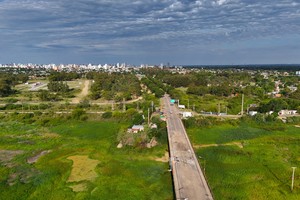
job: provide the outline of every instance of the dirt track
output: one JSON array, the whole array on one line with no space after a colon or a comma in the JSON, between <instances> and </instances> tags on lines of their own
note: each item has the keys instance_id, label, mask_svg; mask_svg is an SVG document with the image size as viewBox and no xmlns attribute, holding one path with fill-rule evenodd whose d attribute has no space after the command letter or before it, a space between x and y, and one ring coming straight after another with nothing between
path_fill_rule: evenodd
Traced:
<instances>
[{"instance_id":1,"label":"dirt track","mask_svg":"<svg viewBox=\"0 0 300 200\"><path fill-rule=\"evenodd\" d=\"M72 99L72 103L77 104L78 102L79 104L81 100L85 98L83 97L86 97L88 94L90 83L90 81L89 80L85 80L84 82L84 86L80 94L76 95L78 96Z\"/></svg>"}]
</instances>

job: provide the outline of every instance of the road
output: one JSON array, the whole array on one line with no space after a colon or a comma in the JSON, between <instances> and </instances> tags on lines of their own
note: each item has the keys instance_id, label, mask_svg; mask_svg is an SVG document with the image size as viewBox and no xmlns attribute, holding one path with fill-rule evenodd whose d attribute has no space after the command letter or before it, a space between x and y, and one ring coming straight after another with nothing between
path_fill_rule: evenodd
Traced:
<instances>
[{"instance_id":1,"label":"road","mask_svg":"<svg viewBox=\"0 0 300 200\"><path fill-rule=\"evenodd\" d=\"M175 105L171 106L170 103L170 99L168 95L165 95L163 99L164 106L163 110L166 115L167 119L167 124L169 144L170 157L170 161L173 177L174 187L175 191L176 199L191 200L212 200L213 198L203 173L202 172L199 164L187 135L185 129L181 120L178 114L178 110Z\"/></svg>"},{"instance_id":2,"label":"road","mask_svg":"<svg viewBox=\"0 0 300 200\"><path fill-rule=\"evenodd\" d=\"M81 103L80 102L81 100L85 98L88 94L90 82L90 80L85 80L84 85L84 86L81 92L78 96L73 99L72 98L72 103L75 104Z\"/></svg>"}]
</instances>

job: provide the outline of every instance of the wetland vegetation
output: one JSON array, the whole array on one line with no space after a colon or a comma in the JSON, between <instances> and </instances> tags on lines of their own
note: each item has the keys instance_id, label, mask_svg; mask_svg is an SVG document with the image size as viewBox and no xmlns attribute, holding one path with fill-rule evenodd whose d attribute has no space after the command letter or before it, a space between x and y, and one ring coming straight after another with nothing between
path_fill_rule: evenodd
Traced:
<instances>
[{"instance_id":1,"label":"wetland vegetation","mask_svg":"<svg viewBox=\"0 0 300 200\"><path fill-rule=\"evenodd\" d=\"M0 199L114 199L173 199L172 182L170 174L168 171L168 163L154 160L164 156L167 146L166 141L151 149L135 147L125 147L121 149L116 148L118 143L117 138L119 132L128 127L128 122L98 121L82 121L70 120L58 122L46 127L41 126L37 124L31 124L6 119L0 123L0 163ZM32 158L46 151L34 162L27 162Z\"/></svg>"},{"instance_id":2,"label":"wetland vegetation","mask_svg":"<svg viewBox=\"0 0 300 200\"><path fill-rule=\"evenodd\" d=\"M294 200L299 199L300 191L300 176L296 169L294 190L291 192L291 185L292 167L299 166L300 162L299 151L300 153L300 129L293 124L285 124L278 122L272 122L259 125L250 119L242 120L238 123L226 122L226 121L210 124L206 123L200 127L191 127L187 130L194 146L201 165L205 172L209 184L216 200L220 199L271 199L275 200L288 199Z\"/></svg>"}]
</instances>

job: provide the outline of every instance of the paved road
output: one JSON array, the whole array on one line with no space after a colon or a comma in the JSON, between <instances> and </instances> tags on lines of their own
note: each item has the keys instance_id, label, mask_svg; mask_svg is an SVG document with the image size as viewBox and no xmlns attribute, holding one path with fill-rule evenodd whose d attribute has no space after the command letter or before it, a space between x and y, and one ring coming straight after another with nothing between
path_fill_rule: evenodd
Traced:
<instances>
[{"instance_id":1,"label":"paved road","mask_svg":"<svg viewBox=\"0 0 300 200\"><path fill-rule=\"evenodd\" d=\"M202 172L190 142L187 136L185 129L181 120L178 115L178 110L175 105L171 106L170 103L170 99L168 95L165 95L163 99L164 105L164 113L166 113L167 121L168 134L170 153L170 160L172 167L173 178L175 191L176 199L195 200L212 200L213 198L204 176Z\"/></svg>"}]
</instances>

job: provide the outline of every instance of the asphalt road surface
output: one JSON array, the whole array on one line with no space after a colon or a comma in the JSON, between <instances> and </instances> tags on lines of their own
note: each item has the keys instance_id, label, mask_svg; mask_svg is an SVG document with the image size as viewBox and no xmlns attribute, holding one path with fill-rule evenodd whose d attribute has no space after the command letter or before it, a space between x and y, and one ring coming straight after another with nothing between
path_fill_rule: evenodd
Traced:
<instances>
[{"instance_id":1,"label":"asphalt road surface","mask_svg":"<svg viewBox=\"0 0 300 200\"><path fill-rule=\"evenodd\" d=\"M212 200L213 198L209 188L196 157L193 149L189 140L182 122L179 116L179 112L175 105L171 105L169 96L165 95L163 99L164 105L163 111L166 115L167 120L167 124L170 153L170 162L173 175L174 187L175 191L176 199L189 200Z\"/></svg>"}]
</instances>

